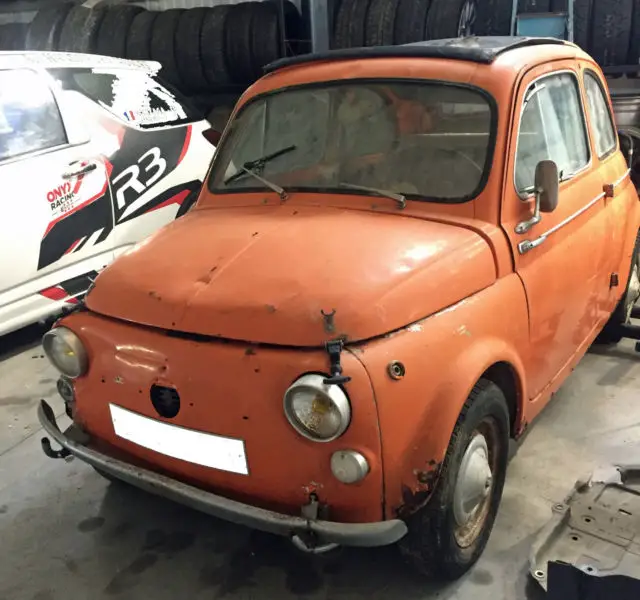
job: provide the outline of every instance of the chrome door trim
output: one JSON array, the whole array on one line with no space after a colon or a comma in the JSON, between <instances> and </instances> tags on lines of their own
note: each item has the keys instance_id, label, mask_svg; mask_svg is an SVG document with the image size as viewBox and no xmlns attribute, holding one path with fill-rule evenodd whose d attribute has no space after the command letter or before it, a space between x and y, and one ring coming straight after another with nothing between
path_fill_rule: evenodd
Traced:
<instances>
[{"instance_id":1,"label":"chrome door trim","mask_svg":"<svg viewBox=\"0 0 640 600\"><path fill-rule=\"evenodd\" d=\"M534 240L526 240L518 244L518 249L520 254L524 254L541 245L548 237L568 224L588 210L605 197L605 192L603 192L582 207L577 211L562 221Z\"/></svg>"}]
</instances>

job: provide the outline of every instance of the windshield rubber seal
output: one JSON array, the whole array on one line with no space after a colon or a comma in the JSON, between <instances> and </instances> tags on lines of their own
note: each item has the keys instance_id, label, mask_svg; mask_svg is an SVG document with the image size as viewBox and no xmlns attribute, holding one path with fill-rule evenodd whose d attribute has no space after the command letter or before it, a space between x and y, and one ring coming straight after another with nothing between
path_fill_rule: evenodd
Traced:
<instances>
[{"instance_id":1,"label":"windshield rubber seal","mask_svg":"<svg viewBox=\"0 0 640 600\"><path fill-rule=\"evenodd\" d=\"M407 200L443 204L460 204L465 203L479 196L484 190L490 177L495 151L498 126L498 107L494 96L485 89L475 85L447 80L416 78L361 78L328 80L282 87L259 94L250 99L233 115L219 144L213 159L207 180L207 189L211 194L224 195L255 193L264 193L265 186L256 186L231 189L213 187L214 175L227 139L232 132L233 124L250 106L257 102L278 94L293 91L333 87L356 84L380 84L442 85L476 92L487 101L490 111L490 128L487 151L482 175L475 189L468 195L458 198L444 198L430 197L418 194L403 194ZM287 193L318 193L336 195L352 195L372 196L368 193L342 189L337 187L304 186L306 187L286 187Z\"/></svg>"}]
</instances>

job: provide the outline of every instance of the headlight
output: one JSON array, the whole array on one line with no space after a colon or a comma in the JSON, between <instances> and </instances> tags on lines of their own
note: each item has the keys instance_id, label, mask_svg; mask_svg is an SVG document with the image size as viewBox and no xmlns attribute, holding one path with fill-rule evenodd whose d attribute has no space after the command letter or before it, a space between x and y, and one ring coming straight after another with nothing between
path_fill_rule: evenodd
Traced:
<instances>
[{"instance_id":1,"label":"headlight","mask_svg":"<svg viewBox=\"0 0 640 600\"><path fill-rule=\"evenodd\" d=\"M351 417L351 410L349 401L344 391L338 385L327 385L323 383L324 376L316 374L308 374L301 377L292 384L285 393L284 400L284 409L286 417L295 430L303 436L313 441L322 442L329 442L341 436L349 425Z\"/></svg>"},{"instance_id":2,"label":"headlight","mask_svg":"<svg viewBox=\"0 0 640 600\"><path fill-rule=\"evenodd\" d=\"M76 378L82 375L86 372L88 365L88 359L86 351L81 341L76 334L69 329L64 327L57 327L46 333L43 338L43 347L46 354L53 365L64 375L70 378Z\"/></svg>"}]
</instances>

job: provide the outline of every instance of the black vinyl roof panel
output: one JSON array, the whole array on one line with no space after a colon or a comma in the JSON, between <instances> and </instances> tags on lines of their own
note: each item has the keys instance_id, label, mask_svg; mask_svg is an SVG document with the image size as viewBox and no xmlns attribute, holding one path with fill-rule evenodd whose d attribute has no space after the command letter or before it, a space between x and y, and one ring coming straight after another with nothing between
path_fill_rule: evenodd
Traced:
<instances>
[{"instance_id":1,"label":"black vinyl roof panel","mask_svg":"<svg viewBox=\"0 0 640 600\"><path fill-rule=\"evenodd\" d=\"M460 60L484 64L490 64L500 55L508 51L524 47L553 44L558 45L566 45L565 41L556 38L503 36L488 36L486 37L476 37L454 38L424 41L405 45L368 47L343 49L311 54L307 54L281 59L270 64L265 67L265 72L269 73L288 66L324 61L351 59L358 59L396 57L417 58L436 58Z\"/></svg>"}]
</instances>

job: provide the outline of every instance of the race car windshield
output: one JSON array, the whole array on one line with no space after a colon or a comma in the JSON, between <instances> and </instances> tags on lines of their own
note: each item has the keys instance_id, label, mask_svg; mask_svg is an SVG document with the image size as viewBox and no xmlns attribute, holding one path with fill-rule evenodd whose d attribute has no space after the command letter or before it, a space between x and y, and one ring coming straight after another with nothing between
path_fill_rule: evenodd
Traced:
<instances>
[{"instance_id":1,"label":"race car windshield","mask_svg":"<svg viewBox=\"0 0 640 600\"><path fill-rule=\"evenodd\" d=\"M409 82L395 80L386 82L354 81L298 87L259 97L241 110L219 148L209 180L209 190L219 193L258 191L266 188L254 178L241 176L242 167L266 156L274 156L261 165L261 176L288 191L319 191L335 193L368 194L367 189L384 190L407 199L446 202L461 202L475 197L485 184L492 157L495 113L490 96L478 88L435 82ZM286 153L278 154L281 148L293 148Z\"/></svg>"},{"instance_id":2,"label":"race car windshield","mask_svg":"<svg viewBox=\"0 0 640 600\"><path fill-rule=\"evenodd\" d=\"M49 71L64 88L82 93L118 118L133 126L145 129L157 127L180 125L201 120L205 117L172 87L149 73L135 69L111 69L107 71L98 71L87 69L61 69Z\"/></svg>"}]
</instances>

